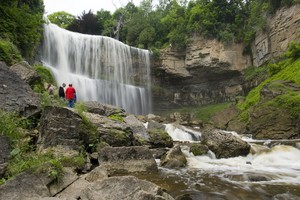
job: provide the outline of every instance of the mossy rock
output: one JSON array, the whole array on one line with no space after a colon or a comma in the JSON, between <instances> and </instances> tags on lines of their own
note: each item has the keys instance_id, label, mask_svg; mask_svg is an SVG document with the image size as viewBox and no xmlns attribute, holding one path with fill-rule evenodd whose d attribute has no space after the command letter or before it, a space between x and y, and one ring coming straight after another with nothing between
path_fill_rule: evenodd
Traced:
<instances>
[{"instance_id":1,"label":"mossy rock","mask_svg":"<svg viewBox=\"0 0 300 200\"><path fill-rule=\"evenodd\" d=\"M192 144L190 148L190 152L191 152L195 155L193 156L198 156L203 155L207 153L209 149L208 148L206 145L200 144L196 143L198 144Z\"/></svg>"},{"instance_id":2,"label":"mossy rock","mask_svg":"<svg viewBox=\"0 0 300 200\"><path fill-rule=\"evenodd\" d=\"M169 136L167 132L161 129L151 129L147 131L150 137L149 140L149 142L153 148L168 147L172 147L173 145L173 141L171 137Z\"/></svg>"},{"instance_id":3,"label":"mossy rock","mask_svg":"<svg viewBox=\"0 0 300 200\"><path fill-rule=\"evenodd\" d=\"M101 140L112 146L131 146L132 142L132 137L133 139L132 133L127 132L123 130L114 129L110 129L108 130L100 136Z\"/></svg>"}]
</instances>

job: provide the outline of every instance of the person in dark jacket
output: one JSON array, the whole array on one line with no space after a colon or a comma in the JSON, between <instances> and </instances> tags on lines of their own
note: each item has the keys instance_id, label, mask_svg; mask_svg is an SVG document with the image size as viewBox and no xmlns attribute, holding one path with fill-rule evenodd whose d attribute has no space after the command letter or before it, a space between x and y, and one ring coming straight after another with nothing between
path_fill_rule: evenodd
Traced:
<instances>
[{"instance_id":1,"label":"person in dark jacket","mask_svg":"<svg viewBox=\"0 0 300 200\"><path fill-rule=\"evenodd\" d=\"M63 82L62 86L59 87L59 97L63 99L65 99L65 93L64 89L66 86L65 82L64 84Z\"/></svg>"}]
</instances>

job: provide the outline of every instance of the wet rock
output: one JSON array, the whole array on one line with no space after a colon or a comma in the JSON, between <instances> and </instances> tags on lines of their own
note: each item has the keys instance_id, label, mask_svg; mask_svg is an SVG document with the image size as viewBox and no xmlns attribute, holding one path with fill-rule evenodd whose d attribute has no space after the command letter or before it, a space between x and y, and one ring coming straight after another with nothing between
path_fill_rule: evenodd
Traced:
<instances>
[{"instance_id":1,"label":"wet rock","mask_svg":"<svg viewBox=\"0 0 300 200\"><path fill-rule=\"evenodd\" d=\"M273 196L272 200L300 200L300 197L289 193L286 193L282 194L278 194L274 196Z\"/></svg>"},{"instance_id":2,"label":"wet rock","mask_svg":"<svg viewBox=\"0 0 300 200\"><path fill-rule=\"evenodd\" d=\"M202 144L203 144L207 145L210 150L214 152L217 158L226 158L240 156L245 156L250 152L250 148L251 146L247 143L235 136L230 133L226 133L220 130L217 130L213 129L211 130L207 130L203 132L202 133Z\"/></svg>"},{"instance_id":3,"label":"wet rock","mask_svg":"<svg viewBox=\"0 0 300 200\"><path fill-rule=\"evenodd\" d=\"M190 152L192 152L194 156L205 155L208 151L209 150L207 146L206 145L195 143L197 144L191 144L190 148Z\"/></svg>"},{"instance_id":4,"label":"wet rock","mask_svg":"<svg viewBox=\"0 0 300 200\"><path fill-rule=\"evenodd\" d=\"M121 200L119 199L128 200L173 200L173 198L162 189L158 186L150 182L142 180L132 176L125 176L121 177L113 177L94 183L82 191L80 197L81 200Z\"/></svg>"},{"instance_id":5,"label":"wet rock","mask_svg":"<svg viewBox=\"0 0 300 200\"><path fill-rule=\"evenodd\" d=\"M160 129L165 130L165 125L156 121L152 120L149 120L148 123L148 127L146 128L151 129Z\"/></svg>"},{"instance_id":6,"label":"wet rock","mask_svg":"<svg viewBox=\"0 0 300 200\"><path fill-rule=\"evenodd\" d=\"M99 153L98 161L101 167L106 168L109 174L127 173L134 172L157 171L157 166L155 161L150 151L147 147L139 146L135 146L131 147L106 147L102 149Z\"/></svg>"},{"instance_id":7,"label":"wet rock","mask_svg":"<svg viewBox=\"0 0 300 200\"><path fill-rule=\"evenodd\" d=\"M168 153L169 149L167 148L156 148L154 149L150 149L151 153L152 153L154 158L156 159L160 159L162 156L166 154L167 151Z\"/></svg>"},{"instance_id":8,"label":"wet rock","mask_svg":"<svg viewBox=\"0 0 300 200\"><path fill-rule=\"evenodd\" d=\"M268 177L260 175L250 175L249 177L248 175L248 180L252 182L257 182L266 181L270 181L270 179Z\"/></svg>"},{"instance_id":9,"label":"wet rock","mask_svg":"<svg viewBox=\"0 0 300 200\"><path fill-rule=\"evenodd\" d=\"M187 161L184 155L181 150L180 145L177 145L174 147L164 155L161 159L161 166L169 168L181 168L186 166Z\"/></svg>"},{"instance_id":10,"label":"wet rock","mask_svg":"<svg viewBox=\"0 0 300 200\"><path fill-rule=\"evenodd\" d=\"M11 112L15 112L21 115L26 117L35 116L40 113L39 104L39 100L32 90L29 85L24 82L19 76L8 68L4 62L0 62L0 108L6 111Z\"/></svg>"},{"instance_id":11,"label":"wet rock","mask_svg":"<svg viewBox=\"0 0 300 200\"><path fill-rule=\"evenodd\" d=\"M169 136L167 132L161 129L150 129L149 131L148 129L149 136L150 134L149 142L152 148L170 147L174 146L173 145L173 141L171 137Z\"/></svg>"}]
</instances>

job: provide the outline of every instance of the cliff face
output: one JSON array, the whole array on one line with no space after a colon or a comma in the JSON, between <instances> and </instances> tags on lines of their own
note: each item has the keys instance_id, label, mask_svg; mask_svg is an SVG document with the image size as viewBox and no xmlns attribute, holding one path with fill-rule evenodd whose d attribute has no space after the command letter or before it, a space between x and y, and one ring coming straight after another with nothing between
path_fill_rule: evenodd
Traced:
<instances>
[{"instance_id":1,"label":"cliff face","mask_svg":"<svg viewBox=\"0 0 300 200\"><path fill-rule=\"evenodd\" d=\"M289 42L297 39L299 33L300 23L300 4L289 8L283 8L276 13L273 18L268 19L269 31L258 34L252 47L253 59L248 55L243 54L244 44L237 44L225 45L216 40L208 40L196 35L191 39L192 41L185 52L178 52L171 48L165 49L162 53L160 62L156 62L153 72L153 102L154 111L158 111L181 106L188 106L209 104L223 102L234 101L237 96L242 96L256 85L252 85L246 82L242 74L242 70L252 65L259 66L268 60L283 53L287 48Z\"/></svg>"},{"instance_id":2,"label":"cliff face","mask_svg":"<svg viewBox=\"0 0 300 200\"><path fill-rule=\"evenodd\" d=\"M252 47L253 59L253 66L260 66L271 58L276 57L280 55L287 50L289 42L296 40L299 34L300 22L300 4L287 8L283 8L277 11L275 15L271 18L267 19L268 27L266 31L262 31L258 33L255 39L254 43Z\"/></svg>"},{"instance_id":3,"label":"cliff face","mask_svg":"<svg viewBox=\"0 0 300 200\"><path fill-rule=\"evenodd\" d=\"M161 63L156 66L154 85L160 85L160 89L153 90L154 104L155 110L166 109L180 106L195 105L200 105L223 102L232 101L239 95L244 95L243 85L244 81L241 71L251 64L250 56L243 55L244 46L241 44L235 44L226 46L216 40L206 40L198 36L193 36L191 45L187 48L186 52L177 52L172 49L167 49L162 52Z\"/></svg>"}]
</instances>

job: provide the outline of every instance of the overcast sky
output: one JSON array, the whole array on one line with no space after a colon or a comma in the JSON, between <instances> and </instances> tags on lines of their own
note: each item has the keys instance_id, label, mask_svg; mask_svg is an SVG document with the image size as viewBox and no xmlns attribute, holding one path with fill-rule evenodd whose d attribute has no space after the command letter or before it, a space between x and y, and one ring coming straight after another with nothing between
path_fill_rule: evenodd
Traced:
<instances>
[{"instance_id":1,"label":"overcast sky","mask_svg":"<svg viewBox=\"0 0 300 200\"><path fill-rule=\"evenodd\" d=\"M100 10L102 9L110 11L111 11L112 14L116 9L115 5L114 4L119 8L126 5L129 0L44 0L45 8L46 15L59 11L65 11L73 15L77 16L81 14L84 10L87 12L91 10L95 13ZM133 0L134 4L138 7L140 0Z\"/></svg>"}]
</instances>

